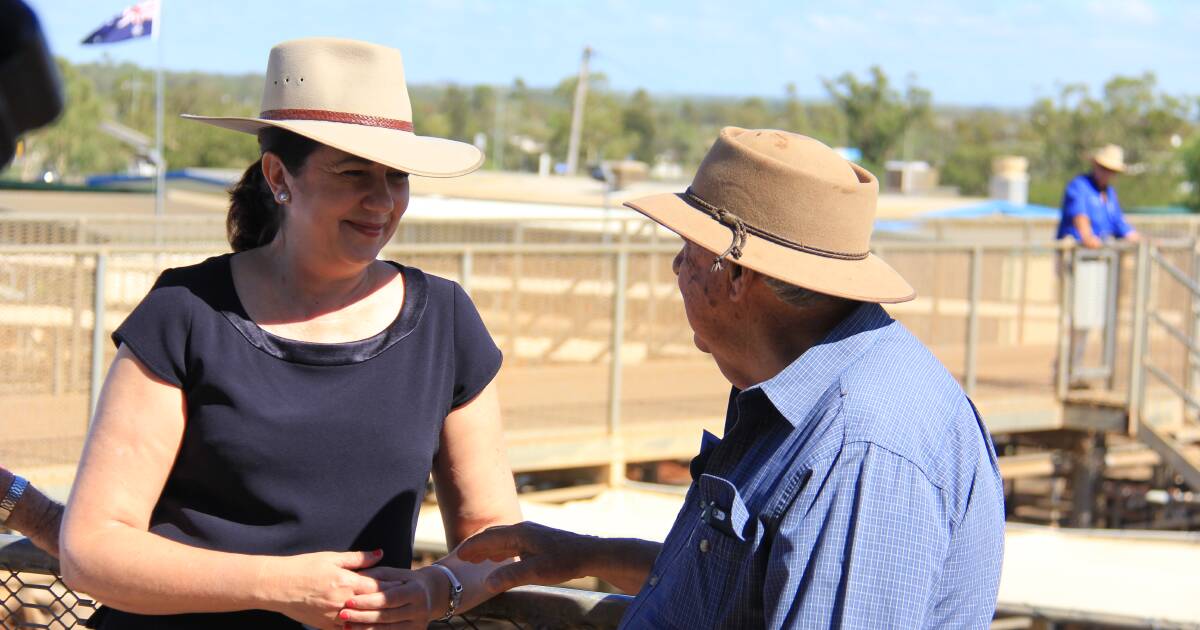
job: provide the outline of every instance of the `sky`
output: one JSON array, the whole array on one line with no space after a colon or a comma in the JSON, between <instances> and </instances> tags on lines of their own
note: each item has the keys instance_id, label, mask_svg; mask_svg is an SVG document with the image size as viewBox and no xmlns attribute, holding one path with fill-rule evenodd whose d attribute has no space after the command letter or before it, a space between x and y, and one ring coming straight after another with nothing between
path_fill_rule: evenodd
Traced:
<instances>
[{"instance_id":1,"label":"sky","mask_svg":"<svg viewBox=\"0 0 1200 630\"><path fill-rule=\"evenodd\" d=\"M1191 0L972 0L844 0L832 2L742 0L726 2L702 0L387 0L164 0L161 55L166 69L232 73L262 73L272 44L305 36L332 36L362 39L401 49L409 83L509 84L518 76L531 86L552 86L577 71L583 47L593 47L592 69L606 74L610 87L626 92L642 87L655 94L783 97L787 83L794 83L801 98L824 98L821 80L849 71L860 74L877 64L901 87L910 80L932 91L935 104L1010 107L1023 107L1069 83L1086 83L1096 92L1112 75L1154 72L1162 89L1173 94L1200 94L1200 2ZM78 42L133 0L25 0L39 16L53 52L77 63L109 58L152 66L159 56L149 39L86 47Z\"/></svg>"}]
</instances>

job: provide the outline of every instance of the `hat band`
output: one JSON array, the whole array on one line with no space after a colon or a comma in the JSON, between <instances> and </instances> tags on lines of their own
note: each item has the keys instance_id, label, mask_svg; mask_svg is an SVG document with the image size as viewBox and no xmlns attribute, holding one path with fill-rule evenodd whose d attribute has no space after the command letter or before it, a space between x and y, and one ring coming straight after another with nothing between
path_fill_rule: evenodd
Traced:
<instances>
[{"instance_id":1,"label":"hat band","mask_svg":"<svg viewBox=\"0 0 1200 630\"><path fill-rule=\"evenodd\" d=\"M867 258L871 252L853 253L822 249L801 244L747 223L737 215L725 209L707 202L695 194L690 185L683 195L691 204L731 229L733 239L730 246L714 260L713 270L719 270L724 259L731 256L735 260L740 258L746 242L747 233L784 247L798 251L823 257L842 260L862 260Z\"/></svg>"},{"instance_id":2,"label":"hat band","mask_svg":"<svg viewBox=\"0 0 1200 630\"><path fill-rule=\"evenodd\" d=\"M309 109L276 109L263 111L259 117L268 120L310 120L342 123L384 128L409 132L414 132L413 122L383 117L325 110Z\"/></svg>"}]
</instances>

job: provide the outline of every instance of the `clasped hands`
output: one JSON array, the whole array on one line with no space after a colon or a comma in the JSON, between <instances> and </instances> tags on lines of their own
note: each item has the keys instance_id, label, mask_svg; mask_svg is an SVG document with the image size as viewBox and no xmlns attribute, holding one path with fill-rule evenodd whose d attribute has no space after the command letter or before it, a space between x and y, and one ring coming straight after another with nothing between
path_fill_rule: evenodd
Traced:
<instances>
[{"instance_id":1,"label":"clasped hands","mask_svg":"<svg viewBox=\"0 0 1200 630\"><path fill-rule=\"evenodd\" d=\"M275 566L267 580L274 583L275 598L287 603L273 609L312 627L327 629L425 629L430 621L441 617L447 609L449 600L449 582L444 574L432 568L412 570L378 566L383 554L374 552L321 552L273 560L290 566ZM488 528L464 542L454 551L458 558L471 563L490 561L501 563L484 580L485 589L493 595L526 584L552 585L595 574L595 538L527 522L514 525ZM511 558L519 558L516 562L502 563Z\"/></svg>"},{"instance_id":2,"label":"clasped hands","mask_svg":"<svg viewBox=\"0 0 1200 630\"><path fill-rule=\"evenodd\" d=\"M449 584L444 574L430 568L411 570L377 565L383 558L382 551L371 552L321 552L272 559L264 568L264 581L270 592L267 599L276 603L269 608L314 628L367 630L372 629L425 630L430 620L439 618L445 613L449 599Z\"/></svg>"}]
</instances>

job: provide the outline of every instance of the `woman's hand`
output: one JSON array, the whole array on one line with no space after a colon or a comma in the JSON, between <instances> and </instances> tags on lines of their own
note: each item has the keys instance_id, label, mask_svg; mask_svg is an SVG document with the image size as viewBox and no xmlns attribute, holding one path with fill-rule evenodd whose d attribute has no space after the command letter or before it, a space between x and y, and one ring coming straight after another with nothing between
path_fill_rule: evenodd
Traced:
<instances>
[{"instance_id":1,"label":"woman's hand","mask_svg":"<svg viewBox=\"0 0 1200 630\"><path fill-rule=\"evenodd\" d=\"M424 630L431 621L445 615L449 602L449 580L443 573L435 568L426 567L415 571L388 567L378 567L359 572L364 576L374 580L379 584L376 592L357 595L344 602L345 606L339 616L345 628L355 629L384 628L399 630Z\"/></svg>"},{"instance_id":2,"label":"woman's hand","mask_svg":"<svg viewBox=\"0 0 1200 630\"><path fill-rule=\"evenodd\" d=\"M357 595L376 591L380 585L376 580L356 572L375 566L382 557L382 551L370 552L321 552L269 559L262 567L261 580L268 609L315 628L342 629L347 621L338 617L347 600Z\"/></svg>"}]
</instances>

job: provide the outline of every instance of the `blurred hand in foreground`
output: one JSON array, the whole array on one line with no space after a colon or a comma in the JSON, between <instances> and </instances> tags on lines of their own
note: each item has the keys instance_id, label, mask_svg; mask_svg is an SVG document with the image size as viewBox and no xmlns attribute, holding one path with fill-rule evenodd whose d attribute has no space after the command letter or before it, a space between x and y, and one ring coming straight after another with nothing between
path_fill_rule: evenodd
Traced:
<instances>
[{"instance_id":1,"label":"blurred hand in foreground","mask_svg":"<svg viewBox=\"0 0 1200 630\"><path fill-rule=\"evenodd\" d=\"M25 536L36 546L57 559L59 555L59 535L64 509L63 505L49 498L30 484L14 507L11 515L6 522L1 525ZM3 498L16 478L14 474L0 465L0 498Z\"/></svg>"}]
</instances>

